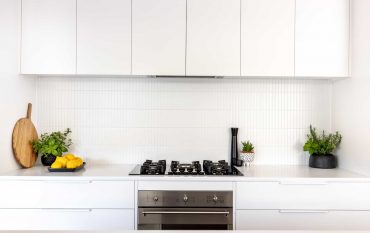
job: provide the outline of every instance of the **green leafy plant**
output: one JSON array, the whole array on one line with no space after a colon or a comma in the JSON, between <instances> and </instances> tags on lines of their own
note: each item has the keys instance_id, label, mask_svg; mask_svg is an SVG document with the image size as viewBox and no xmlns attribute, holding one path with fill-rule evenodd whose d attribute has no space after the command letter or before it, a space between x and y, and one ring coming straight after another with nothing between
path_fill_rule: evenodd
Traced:
<instances>
[{"instance_id":1,"label":"green leafy plant","mask_svg":"<svg viewBox=\"0 0 370 233\"><path fill-rule=\"evenodd\" d=\"M305 150L303 151L308 151L310 155L314 154L325 155L332 153L337 147L340 143L342 139L342 135L337 132L334 134L326 134L323 130L321 136L317 133L315 128L310 125L310 132L307 136L307 140L303 148Z\"/></svg>"},{"instance_id":2,"label":"green leafy plant","mask_svg":"<svg viewBox=\"0 0 370 233\"><path fill-rule=\"evenodd\" d=\"M250 141L244 142L246 141L242 142L243 148L242 147L242 152L249 153L253 153L254 151L254 146Z\"/></svg>"},{"instance_id":3,"label":"green leafy plant","mask_svg":"<svg viewBox=\"0 0 370 233\"><path fill-rule=\"evenodd\" d=\"M57 156L62 156L63 153L68 152L69 147L72 143L72 141L69 137L70 133L71 135L71 130L68 128L63 132L57 131L59 132L46 133L42 134L40 138L33 141L31 143L34 151L46 157L52 155L59 157Z\"/></svg>"}]
</instances>

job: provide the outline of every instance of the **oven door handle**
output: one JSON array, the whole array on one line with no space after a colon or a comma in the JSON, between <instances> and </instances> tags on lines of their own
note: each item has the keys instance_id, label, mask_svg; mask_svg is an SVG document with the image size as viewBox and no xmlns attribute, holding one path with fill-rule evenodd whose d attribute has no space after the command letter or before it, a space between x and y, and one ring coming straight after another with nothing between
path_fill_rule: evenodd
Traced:
<instances>
[{"instance_id":1,"label":"oven door handle","mask_svg":"<svg viewBox=\"0 0 370 233\"><path fill-rule=\"evenodd\" d=\"M213 211L215 212L209 211L143 211L142 213L144 216L148 214L209 214L214 215L212 214L219 215L226 215L226 216L230 214L230 212L228 211Z\"/></svg>"}]
</instances>

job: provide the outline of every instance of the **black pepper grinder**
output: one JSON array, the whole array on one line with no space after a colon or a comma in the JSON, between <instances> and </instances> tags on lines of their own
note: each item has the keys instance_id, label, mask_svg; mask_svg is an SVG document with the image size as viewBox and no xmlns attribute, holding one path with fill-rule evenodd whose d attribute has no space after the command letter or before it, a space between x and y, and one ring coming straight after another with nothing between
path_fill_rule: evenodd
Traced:
<instances>
[{"instance_id":1,"label":"black pepper grinder","mask_svg":"<svg viewBox=\"0 0 370 233\"><path fill-rule=\"evenodd\" d=\"M243 161L239 159L238 141L237 136L238 132L238 128L231 128L232 135L231 148L231 161L230 159L231 166L239 166L239 167L243 165Z\"/></svg>"}]
</instances>

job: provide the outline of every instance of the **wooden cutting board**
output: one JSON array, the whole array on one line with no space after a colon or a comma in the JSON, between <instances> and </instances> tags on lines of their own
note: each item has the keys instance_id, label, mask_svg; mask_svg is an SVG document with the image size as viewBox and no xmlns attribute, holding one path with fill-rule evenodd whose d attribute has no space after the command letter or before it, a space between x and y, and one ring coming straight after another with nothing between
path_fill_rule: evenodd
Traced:
<instances>
[{"instance_id":1,"label":"wooden cutting board","mask_svg":"<svg viewBox=\"0 0 370 233\"><path fill-rule=\"evenodd\" d=\"M14 155L17 161L22 167L27 168L34 166L37 158L37 154L33 150L31 142L32 141L38 138L38 135L35 127L31 120L32 105L30 102L28 105L27 114L26 118L22 118L17 121L13 130L12 139L12 146Z\"/></svg>"}]
</instances>

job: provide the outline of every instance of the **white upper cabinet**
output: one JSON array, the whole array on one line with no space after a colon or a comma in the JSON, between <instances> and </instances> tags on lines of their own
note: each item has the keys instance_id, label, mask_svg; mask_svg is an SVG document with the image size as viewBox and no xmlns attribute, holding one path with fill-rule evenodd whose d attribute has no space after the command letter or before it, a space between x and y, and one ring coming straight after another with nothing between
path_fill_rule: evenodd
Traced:
<instances>
[{"instance_id":1,"label":"white upper cabinet","mask_svg":"<svg viewBox=\"0 0 370 233\"><path fill-rule=\"evenodd\" d=\"M349 49L349 0L296 0L296 30L295 55L296 59L295 66L295 76L339 77L349 75L348 69Z\"/></svg>"},{"instance_id":2,"label":"white upper cabinet","mask_svg":"<svg viewBox=\"0 0 370 233\"><path fill-rule=\"evenodd\" d=\"M22 52L21 57L21 73L26 74L75 74L76 66L76 0L22 0L22 35L21 48Z\"/></svg>"},{"instance_id":3,"label":"white upper cabinet","mask_svg":"<svg viewBox=\"0 0 370 233\"><path fill-rule=\"evenodd\" d=\"M294 31L295 9L295 0L241 0L241 76L294 76Z\"/></svg>"},{"instance_id":4,"label":"white upper cabinet","mask_svg":"<svg viewBox=\"0 0 370 233\"><path fill-rule=\"evenodd\" d=\"M131 0L77 0L77 74L89 74L126 75L131 75Z\"/></svg>"},{"instance_id":5,"label":"white upper cabinet","mask_svg":"<svg viewBox=\"0 0 370 233\"><path fill-rule=\"evenodd\" d=\"M240 76L240 0L187 0L187 43L186 66L186 75L206 75L229 76Z\"/></svg>"},{"instance_id":6,"label":"white upper cabinet","mask_svg":"<svg viewBox=\"0 0 370 233\"><path fill-rule=\"evenodd\" d=\"M26 74L139 75L215 76L306 77L331 78L349 76L349 0L22 0L21 73Z\"/></svg>"},{"instance_id":7,"label":"white upper cabinet","mask_svg":"<svg viewBox=\"0 0 370 233\"><path fill-rule=\"evenodd\" d=\"M186 0L132 0L132 52L132 73L135 75L185 75L186 24Z\"/></svg>"}]
</instances>

